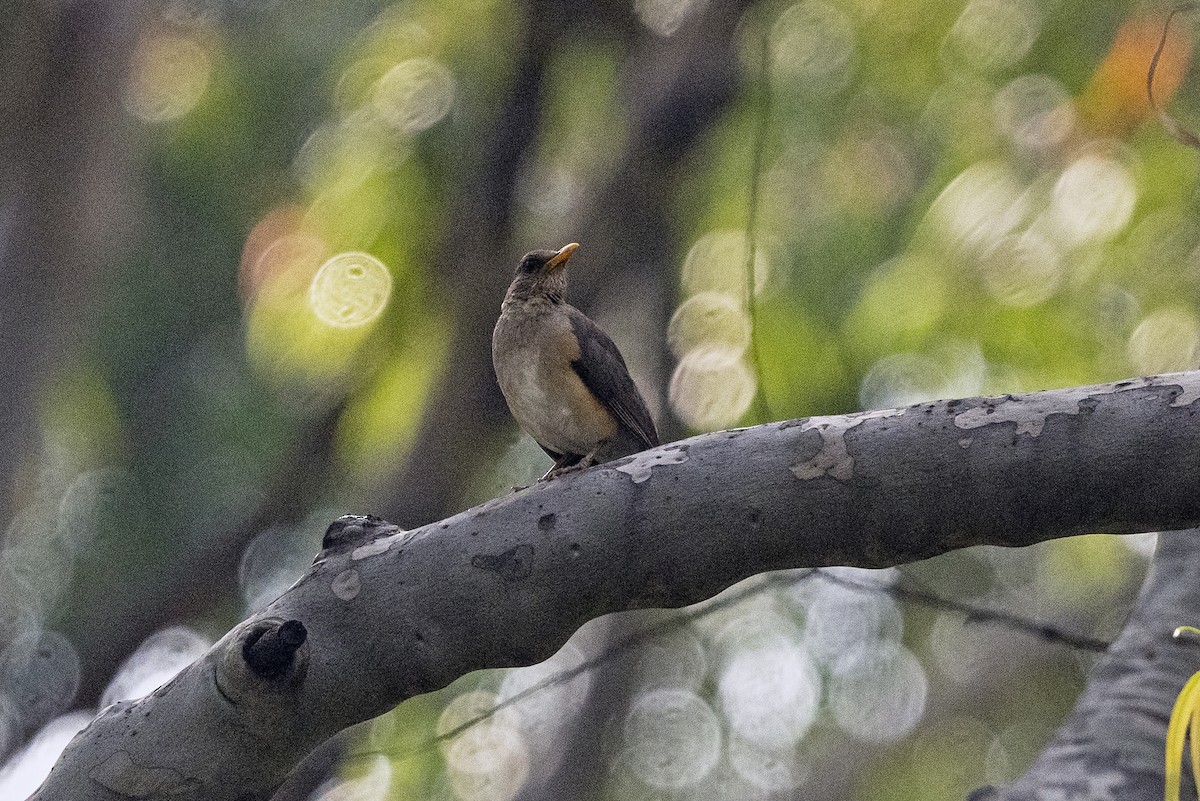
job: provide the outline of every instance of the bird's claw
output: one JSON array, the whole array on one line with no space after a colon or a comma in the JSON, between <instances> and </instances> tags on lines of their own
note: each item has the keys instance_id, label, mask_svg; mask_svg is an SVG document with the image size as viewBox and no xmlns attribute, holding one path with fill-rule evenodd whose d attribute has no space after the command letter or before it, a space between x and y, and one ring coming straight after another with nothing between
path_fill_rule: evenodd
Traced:
<instances>
[{"instance_id":1,"label":"bird's claw","mask_svg":"<svg viewBox=\"0 0 1200 801\"><path fill-rule=\"evenodd\" d=\"M595 459L593 454L589 454L581 460L573 464L565 466L555 466L539 479L539 482L549 480L559 476L587 469L595 464Z\"/></svg>"}]
</instances>

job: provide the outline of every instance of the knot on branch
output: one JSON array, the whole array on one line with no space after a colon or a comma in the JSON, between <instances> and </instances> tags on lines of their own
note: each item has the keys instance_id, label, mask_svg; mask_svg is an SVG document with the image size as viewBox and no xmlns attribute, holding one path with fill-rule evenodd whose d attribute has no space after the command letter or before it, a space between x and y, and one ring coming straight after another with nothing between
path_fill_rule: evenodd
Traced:
<instances>
[{"instance_id":1,"label":"knot on branch","mask_svg":"<svg viewBox=\"0 0 1200 801\"><path fill-rule=\"evenodd\" d=\"M339 517L328 526L322 541L322 555L345 552L350 549L400 530L400 527L390 523L375 515L361 515L347 514Z\"/></svg>"},{"instance_id":2,"label":"knot on branch","mask_svg":"<svg viewBox=\"0 0 1200 801\"><path fill-rule=\"evenodd\" d=\"M255 620L237 630L235 636L224 641L213 675L216 690L225 703L239 710L245 724L267 732L279 726L281 718L287 718L296 712L295 696L304 683L310 658L311 647L305 625L298 620L278 617L267 617Z\"/></svg>"},{"instance_id":3,"label":"knot on branch","mask_svg":"<svg viewBox=\"0 0 1200 801\"><path fill-rule=\"evenodd\" d=\"M291 671L297 660L296 655L307 639L307 630L299 620L287 620L281 622L277 619L269 619L251 628L243 643L242 654L249 668L261 678L272 679L278 678Z\"/></svg>"}]
</instances>

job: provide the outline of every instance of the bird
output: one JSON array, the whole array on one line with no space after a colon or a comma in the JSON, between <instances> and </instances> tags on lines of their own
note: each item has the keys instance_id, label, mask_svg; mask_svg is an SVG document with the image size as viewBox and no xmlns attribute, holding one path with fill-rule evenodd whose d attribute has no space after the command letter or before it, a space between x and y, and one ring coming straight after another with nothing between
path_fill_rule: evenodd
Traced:
<instances>
[{"instance_id":1,"label":"bird","mask_svg":"<svg viewBox=\"0 0 1200 801\"><path fill-rule=\"evenodd\" d=\"M553 467L541 477L541 481L660 445L656 426L616 344L589 317L566 301L566 265L580 244L573 242L557 250L537 250L526 254L521 260L501 306L501 312L492 335L492 358L497 380L514 419L554 461Z\"/></svg>"}]
</instances>

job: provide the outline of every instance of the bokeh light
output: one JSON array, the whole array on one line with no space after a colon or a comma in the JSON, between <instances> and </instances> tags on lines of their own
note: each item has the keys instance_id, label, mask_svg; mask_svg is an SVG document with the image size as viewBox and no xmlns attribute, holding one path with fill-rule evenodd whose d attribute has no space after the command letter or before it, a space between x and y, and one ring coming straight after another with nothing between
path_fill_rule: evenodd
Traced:
<instances>
[{"instance_id":1,"label":"bokeh light","mask_svg":"<svg viewBox=\"0 0 1200 801\"><path fill-rule=\"evenodd\" d=\"M680 305L671 319L667 331L667 340L672 353L679 359L696 350L716 350L726 353L729 358L738 358L750 345L751 329L750 321L743 306L739 300L726 294L713 291L706 291L693 295Z\"/></svg>"},{"instance_id":2,"label":"bokeh light","mask_svg":"<svg viewBox=\"0 0 1200 801\"><path fill-rule=\"evenodd\" d=\"M1111 238L1125 227L1133 212L1137 191L1132 175L1123 165L1109 158L1096 155L1087 155L1076 160L1065 169L1054 187L1051 214L1068 243L1078 245L1090 240L1101 240Z\"/></svg>"},{"instance_id":3,"label":"bokeh light","mask_svg":"<svg viewBox=\"0 0 1200 801\"><path fill-rule=\"evenodd\" d=\"M74 712L54 719L44 726L23 749L11 757L0 770L0 797L7 799L25 799L38 788L73 737L92 721L94 715L89 712Z\"/></svg>"},{"instance_id":4,"label":"bokeh light","mask_svg":"<svg viewBox=\"0 0 1200 801\"><path fill-rule=\"evenodd\" d=\"M1042 73L1022 75L1012 80L997 92L993 100L993 110L1000 129L1021 149L1030 152L1045 152L1061 146L1074 130L1076 118L1072 101L1066 90L1058 80Z\"/></svg>"},{"instance_id":5,"label":"bokeh light","mask_svg":"<svg viewBox=\"0 0 1200 801\"><path fill-rule=\"evenodd\" d=\"M985 252L994 246L1026 219L1030 211L1030 205L1023 186L1009 166L996 162L982 162L970 166L948 184L933 204L930 211L952 242L972 251Z\"/></svg>"},{"instance_id":6,"label":"bokeh light","mask_svg":"<svg viewBox=\"0 0 1200 801\"><path fill-rule=\"evenodd\" d=\"M351 252L336 255L324 263L313 278L308 294L310 306L319 319L327 325L340 328L356 328L370 323L382 313L390 298L392 287L391 273L381 261L367 253Z\"/></svg>"},{"instance_id":7,"label":"bokeh light","mask_svg":"<svg viewBox=\"0 0 1200 801\"><path fill-rule=\"evenodd\" d=\"M296 205L282 205L271 210L252 228L245 241L239 271L239 285L245 302L251 302L263 292L293 292L307 287L316 272L329 256L327 244L320 236L304 227L304 209Z\"/></svg>"},{"instance_id":8,"label":"bokeh light","mask_svg":"<svg viewBox=\"0 0 1200 801\"><path fill-rule=\"evenodd\" d=\"M1159 532L1146 532L1141 534L1127 535L1120 537L1121 543L1128 549L1143 559L1149 561L1153 556L1158 543Z\"/></svg>"},{"instance_id":9,"label":"bokeh light","mask_svg":"<svg viewBox=\"0 0 1200 801\"><path fill-rule=\"evenodd\" d=\"M297 150L291 167L298 179L320 198L324 194L345 195L362 186L370 179L397 167L408 157L410 146L400 140L372 107L356 108L345 116L316 127ZM310 212L308 216L313 222L313 229L340 233L346 218L340 215L331 217Z\"/></svg>"},{"instance_id":10,"label":"bokeh light","mask_svg":"<svg viewBox=\"0 0 1200 801\"><path fill-rule=\"evenodd\" d=\"M898 641L903 633L903 619L895 600L884 592L849 587L820 579L796 585L792 592L793 598L805 609L804 642L806 652L827 668L844 654L870 648L880 641ZM873 573L854 571L848 575L871 586L887 580L887 575L881 577Z\"/></svg>"},{"instance_id":11,"label":"bokeh light","mask_svg":"<svg viewBox=\"0 0 1200 801\"><path fill-rule=\"evenodd\" d=\"M748 348L751 343L751 323L745 302L748 280L746 275L750 253L750 240L745 231L738 229L717 229L700 236L689 250L682 268L682 284L688 296L672 316L667 333L668 344L678 360L668 387L668 401L675 414L692 429L709 430L734 425L749 409L758 390L758 379L748 362ZM761 246L755 246L753 263L755 294L761 292L768 281L769 265Z\"/></svg>"},{"instance_id":12,"label":"bokeh light","mask_svg":"<svg viewBox=\"0 0 1200 801\"><path fill-rule=\"evenodd\" d=\"M780 15L771 32L771 53L776 75L787 82L788 86L811 96L826 97L840 93L849 85L857 65L857 43L852 20L844 11L835 5L817 0L806 0L790 7Z\"/></svg>"},{"instance_id":13,"label":"bokeh light","mask_svg":"<svg viewBox=\"0 0 1200 801\"><path fill-rule=\"evenodd\" d=\"M677 364L668 388L668 399L674 413L688 426L702 430L711 430L734 425L750 407L757 390L757 378L744 360L727 350L706 347L690 351Z\"/></svg>"},{"instance_id":14,"label":"bokeh light","mask_svg":"<svg viewBox=\"0 0 1200 801\"><path fill-rule=\"evenodd\" d=\"M1025 57L1041 32L1041 10L1029 0L971 0L951 28L943 43L943 54L951 68L964 67L984 73L999 72L1013 67Z\"/></svg>"},{"instance_id":15,"label":"bokeh light","mask_svg":"<svg viewBox=\"0 0 1200 801\"><path fill-rule=\"evenodd\" d=\"M852 135L839 140L822 159L819 172L821 192L834 202L838 213L869 218L885 214L898 206L912 192L915 178L912 160L913 154L904 138L891 129L880 129L868 135Z\"/></svg>"},{"instance_id":16,"label":"bokeh light","mask_svg":"<svg viewBox=\"0 0 1200 801\"><path fill-rule=\"evenodd\" d=\"M428 129L443 119L452 108L455 94L455 81L449 69L439 62L429 58L413 58L398 63L382 76L376 85L372 100L373 107L386 122L401 133L412 135Z\"/></svg>"},{"instance_id":17,"label":"bokeh light","mask_svg":"<svg viewBox=\"0 0 1200 801\"><path fill-rule=\"evenodd\" d=\"M982 677L988 669L989 662L996 654L996 628L983 626L966 621L959 613L944 613L938 615L928 635L928 646L931 657L931 669L959 684L967 684Z\"/></svg>"},{"instance_id":18,"label":"bokeh light","mask_svg":"<svg viewBox=\"0 0 1200 801\"><path fill-rule=\"evenodd\" d=\"M22 536L30 521L20 514L9 529L8 542L13 543L0 551L0 577L4 580L0 587L9 595L5 618L0 625L14 631L35 629L44 620L68 576L66 572L69 566L62 550L53 543Z\"/></svg>"},{"instance_id":19,"label":"bokeh light","mask_svg":"<svg viewBox=\"0 0 1200 801\"><path fill-rule=\"evenodd\" d=\"M624 720L623 733L623 756L627 767L648 786L664 790L678 790L698 784L715 768L720 758L723 734L717 715L705 700L692 692L677 687L640 692L634 699Z\"/></svg>"},{"instance_id":20,"label":"bokeh light","mask_svg":"<svg viewBox=\"0 0 1200 801\"><path fill-rule=\"evenodd\" d=\"M699 9L704 7L708 0L634 0L634 12L645 27L660 36L667 37L672 35Z\"/></svg>"},{"instance_id":21,"label":"bokeh light","mask_svg":"<svg viewBox=\"0 0 1200 801\"><path fill-rule=\"evenodd\" d=\"M294 290L302 286L306 286L326 259L327 245L318 235L299 231L280 236L263 249L244 272L251 291L255 291L270 281L275 285L270 288L274 291Z\"/></svg>"},{"instance_id":22,"label":"bokeh light","mask_svg":"<svg viewBox=\"0 0 1200 801\"><path fill-rule=\"evenodd\" d=\"M67 486L58 504L57 529L57 540L70 555L76 558L83 555L95 541L103 524L105 514L111 513L111 504L119 502L132 493L133 479L127 470L115 468L100 468L80 472Z\"/></svg>"},{"instance_id":23,"label":"bokeh light","mask_svg":"<svg viewBox=\"0 0 1200 801\"><path fill-rule=\"evenodd\" d=\"M382 8L377 18L357 34L351 50L354 60L340 72L334 97L341 108L353 108L370 99L378 85L378 79L396 64L408 58L428 55L437 51L440 41L439 31L431 30L438 25L438 20L418 13L410 5L392 4Z\"/></svg>"},{"instance_id":24,"label":"bokeh light","mask_svg":"<svg viewBox=\"0 0 1200 801\"><path fill-rule=\"evenodd\" d=\"M923 717L929 682L920 661L902 645L893 641L882 641L870 647L862 647L845 654L834 663L829 682L829 705L834 718L840 727L859 739L874 742L893 740L906 735Z\"/></svg>"},{"instance_id":25,"label":"bokeh light","mask_svg":"<svg viewBox=\"0 0 1200 801\"><path fill-rule=\"evenodd\" d=\"M685 796L690 801L725 801L730 798L740 801L772 801L773 796L771 792L747 780L731 763L733 757L719 763L702 784L687 789ZM632 792L623 792L624 788L618 787L613 790L613 798L639 798L667 800L677 798L682 794L668 791L647 791L644 786L639 786Z\"/></svg>"},{"instance_id":26,"label":"bokeh light","mask_svg":"<svg viewBox=\"0 0 1200 801\"><path fill-rule=\"evenodd\" d=\"M719 229L707 233L697 239L686 255L682 269L681 282L683 289L690 295L711 291L735 298L745 298L747 285L746 270L749 253L750 241L745 231L738 229ZM755 292L761 293L768 279L770 265L761 245L756 243L754 264Z\"/></svg>"},{"instance_id":27,"label":"bokeh light","mask_svg":"<svg viewBox=\"0 0 1200 801\"><path fill-rule=\"evenodd\" d=\"M530 769L530 755L527 742L519 726L517 715L510 706L475 725L441 745L454 794L463 801L505 801L514 797L524 783ZM438 720L437 731L440 736L462 724L492 710L498 701L497 694L483 691L471 691L458 696L447 705Z\"/></svg>"},{"instance_id":28,"label":"bokeh light","mask_svg":"<svg viewBox=\"0 0 1200 801\"><path fill-rule=\"evenodd\" d=\"M55 631L32 629L19 634L0 654L0 680L16 692L10 698L25 724L45 721L69 707L79 687L81 668L78 655L72 643L63 635Z\"/></svg>"},{"instance_id":29,"label":"bokeh light","mask_svg":"<svg viewBox=\"0 0 1200 801\"><path fill-rule=\"evenodd\" d=\"M886 409L903 407L918 403L944 399L968 397L980 394L988 374L988 367L978 346L968 342L947 342L930 355L911 352L903 352L884 357L871 366L862 380L858 396L863 409Z\"/></svg>"},{"instance_id":30,"label":"bokeh light","mask_svg":"<svg viewBox=\"0 0 1200 801\"><path fill-rule=\"evenodd\" d=\"M513 712L509 717L519 729L538 763L544 764L548 756L562 747L566 733L574 722L573 716L564 711L582 708L591 685L592 673L585 671L568 681L554 683L522 698L510 708ZM506 671L496 695L497 702L505 702L534 686L579 667L585 660L584 653L569 641L552 657L538 664Z\"/></svg>"},{"instance_id":31,"label":"bokeh light","mask_svg":"<svg viewBox=\"0 0 1200 801\"><path fill-rule=\"evenodd\" d=\"M636 650L634 669L639 680L639 686L646 688L676 687L698 692L708 672L708 658L703 642L689 629L685 628L668 633L661 633L649 639Z\"/></svg>"},{"instance_id":32,"label":"bokeh light","mask_svg":"<svg viewBox=\"0 0 1200 801\"><path fill-rule=\"evenodd\" d=\"M238 584L244 603L245 615L262 610L272 601L283 593L312 562L312 531L320 530L344 510L333 507L317 506L301 522L293 527L270 526L255 536L243 549L237 573Z\"/></svg>"},{"instance_id":33,"label":"bokeh light","mask_svg":"<svg viewBox=\"0 0 1200 801\"><path fill-rule=\"evenodd\" d=\"M382 169L374 154L364 150L358 150L355 144L354 163L339 165L341 171L334 178L320 185L309 205L305 220L307 226L322 233L335 251L353 250L363 243L375 242L389 226L388 208L394 201L393 197L399 177L391 171Z\"/></svg>"},{"instance_id":34,"label":"bokeh light","mask_svg":"<svg viewBox=\"0 0 1200 801\"><path fill-rule=\"evenodd\" d=\"M531 241L549 239L559 230L570 225L570 214L577 209L584 198L585 185L579 173L555 162L530 170L525 175L522 184L521 199L536 222L531 226L538 232L529 236Z\"/></svg>"},{"instance_id":35,"label":"bokeh light","mask_svg":"<svg viewBox=\"0 0 1200 801\"><path fill-rule=\"evenodd\" d=\"M1051 240L1035 230L1029 230L1021 234L1003 237L987 252L981 255L979 266L981 278L986 289L1000 304L1019 307L1033 306L1050 298L1060 288L1064 275L1062 255Z\"/></svg>"},{"instance_id":36,"label":"bokeh light","mask_svg":"<svg viewBox=\"0 0 1200 801\"><path fill-rule=\"evenodd\" d=\"M55 386L48 434L35 478L32 502L16 515L4 535L4 546L0 553L0 754L6 754L49 721L71 708L84 673L79 654L70 637L48 625L65 598L83 559L108 525L114 510L132 501L127 471L107 468L79 469L95 460L89 450L110 440L110 397L84 373L70 394ZM22 768L17 776L10 770L8 781L23 782L29 774ZM79 431L79 421L95 420L95 429ZM29 751L25 756L37 763L39 756ZM0 797L11 797L1 790Z\"/></svg>"},{"instance_id":37,"label":"bokeh light","mask_svg":"<svg viewBox=\"0 0 1200 801\"><path fill-rule=\"evenodd\" d=\"M722 671L718 684L721 709L735 734L754 745L776 750L795 745L814 722L821 694L821 678L801 643L782 639L771 644L739 651L730 658Z\"/></svg>"},{"instance_id":38,"label":"bokeh light","mask_svg":"<svg viewBox=\"0 0 1200 801\"><path fill-rule=\"evenodd\" d=\"M152 634L124 661L103 693L100 704L101 708L118 701L137 699L150 693L174 677L178 672L204 654L213 643L188 627L174 626Z\"/></svg>"},{"instance_id":39,"label":"bokeh light","mask_svg":"<svg viewBox=\"0 0 1200 801\"><path fill-rule=\"evenodd\" d=\"M798 749L767 749L757 742L753 743L736 736L731 736L727 745L727 758L735 772L755 787L769 793L779 793L797 788L807 780L812 773L811 767L800 760ZM734 796L718 796L718 798L747 798L747 793Z\"/></svg>"},{"instance_id":40,"label":"bokeh light","mask_svg":"<svg viewBox=\"0 0 1200 801\"><path fill-rule=\"evenodd\" d=\"M848 334L859 341L861 346L872 351L890 353L919 342L950 313L950 292L945 271L935 259L918 255L906 255L882 265L877 269L847 319Z\"/></svg>"},{"instance_id":41,"label":"bokeh light","mask_svg":"<svg viewBox=\"0 0 1200 801\"><path fill-rule=\"evenodd\" d=\"M795 642L800 636L800 629L790 612L780 608L781 604L775 594L764 592L749 598L723 611L712 613L696 624L706 633L710 648L726 659L744 650Z\"/></svg>"},{"instance_id":42,"label":"bokeh light","mask_svg":"<svg viewBox=\"0 0 1200 801\"><path fill-rule=\"evenodd\" d=\"M1131 367L1135 373L1145 375L1174 371L1193 370L1200 366L1200 321L1192 310L1178 306L1168 306L1155 310L1139 322L1130 336L1127 348Z\"/></svg>"},{"instance_id":43,"label":"bokeh light","mask_svg":"<svg viewBox=\"0 0 1200 801\"><path fill-rule=\"evenodd\" d=\"M384 801L389 798L389 791L392 785L394 770L389 759L380 754L369 760L367 771L360 776L334 781L329 786L321 788L314 794L313 801Z\"/></svg>"},{"instance_id":44,"label":"bokeh light","mask_svg":"<svg viewBox=\"0 0 1200 801\"><path fill-rule=\"evenodd\" d=\"M206 47L196 38L187 35L153 34L144 39L135 51L123 97L125 108L134 116L148 123L161 123L175 120L185 115L194 108L203 96L208 86L212 70L212 59Z\"/></svg>"}]
</instances>

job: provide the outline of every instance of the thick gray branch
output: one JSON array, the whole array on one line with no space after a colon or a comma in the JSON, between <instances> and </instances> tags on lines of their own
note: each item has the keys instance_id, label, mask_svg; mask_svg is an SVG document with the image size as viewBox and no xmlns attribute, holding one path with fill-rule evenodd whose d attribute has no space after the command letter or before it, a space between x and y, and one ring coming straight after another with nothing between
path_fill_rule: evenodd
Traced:
<instances>
[{"instance_id":1,"label":"thick gray branch","mask_svg":"<svg viewBox=\"0 0 1200 801\"><path fill-rule=\"evenodd\" d=\"M1132 613L1122 633L1092 673L1074 711L1023 777L1002 790L987 788L972 795L973 801L1157 801L1163 797L1163 776L1166 730L1173 703L1188 678L1200 668L1200 654L1194 642L1175 642L1170 633L1179 625L1195 625L1200 619L1200 548L1195 531L1160 539L1154 562Z\"/></svg>"},{"instance_id":2,"label":"thick gray branch","mask_svg":"<svg viewBox=\"0 0 1200 801\"><path fill-rule=\"evenodd\" d=\"M212 801L263 799L309 749L345 726L380 714L406 698L437 689L474 669L530 664L551 655L585 620L622 609L695 603L750 575L775 568L834 565L885 567L976 544L1020 545L1087 532L1126 533L1200 526L1200 426L1195 425L1200 371L1036 394L932 403L903 409L793 421L695 437L534 487L407 533L373 519L343 519L333 526L311 571L260 615L243 623L169 685L143 700L111 706L70 746L35 799L203 798ZM244 661L246 639L291 619L303 624L307 637L295 653L295 665L276 677L257 674Z\"/></svg>"}]
</instances>

